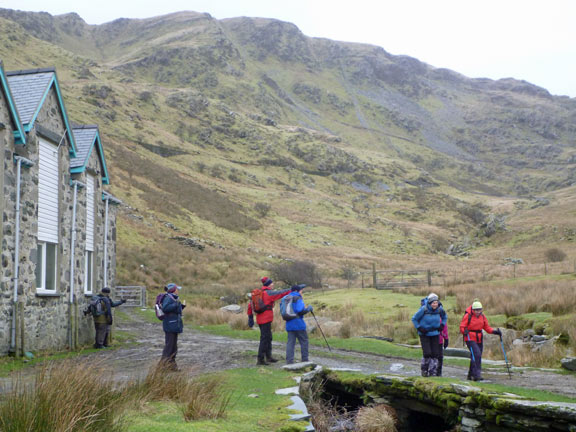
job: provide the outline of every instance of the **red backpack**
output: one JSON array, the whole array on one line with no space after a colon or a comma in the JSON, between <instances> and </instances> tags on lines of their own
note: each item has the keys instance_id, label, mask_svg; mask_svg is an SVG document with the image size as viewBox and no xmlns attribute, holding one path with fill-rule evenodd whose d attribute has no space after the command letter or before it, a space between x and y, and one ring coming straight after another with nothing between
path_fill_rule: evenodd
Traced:
<instances>
[{"instance_id":1,"label":"red backpack","mask_svg":"<svg viewBox=\"0 0 576 432\"><path fill-rule=\"evenodd\" d=\"M251 301L252 311L255 313L262 313L268 310L272 310L272 305L266 305L263 298L263 291L261 288L257 288L252 291L251 296Z\"/></svg>"}]
</instances>

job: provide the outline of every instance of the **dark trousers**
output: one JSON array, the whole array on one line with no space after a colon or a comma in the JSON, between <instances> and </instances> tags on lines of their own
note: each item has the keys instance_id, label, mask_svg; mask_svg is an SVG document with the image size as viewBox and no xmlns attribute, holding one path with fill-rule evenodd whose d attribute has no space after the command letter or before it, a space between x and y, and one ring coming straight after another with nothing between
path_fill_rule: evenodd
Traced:
<instances>
[{"instance_id":1,"label":"dark trousers","mask_svg":"<svg viewBox=\"0 0 576 432\"><path fill-rule=\"evenodd\" d=\"M162 361L166 363L167 365L172 367L176 367L176 357L178 349L177 345L178 339L178 333L165 332L165 345L162 354Z\"/></svg>"},{"instance_id":2,"label":"dark trousers","mask_svg":"<svg viewBox=\"0 0 576 432\"><path fill-rule=\"evenodd\" d=\"M95 341L94 348L101 348L108 345L108 341L111 325L107 324L95 323Z\"/></svg>"},{"instance_id":3,"label":"dark trousers","mask_svg":"<svg viewBox=\"0 0 576 432\"><path fill-rule=\"evenodd\" d=\"M268 359L272 357L272 331L271 327L272 323L268 323L259 325L260 333L260 340L258 352L258 360L262 362L265 358Z\"/></svg>"},{"instance_id":4,"label":"dark trousers","mask_svg":"<svg viewBox=\"0 0 576 432\"><path fill-rule=\"evenodd\" d=\"M471 351L471 357L469 370L468 375L469 378L476 379L481 378L481 371L482 367L481 363L482 361L483 343L479 343L472 341L467 341L466 344Z\"/></svg>"},{"instance_id":5,"label":"dark trousers","mask_svg":"<svg viewBox=\"0 0 576 432\"><path fill-rule=\"evenodd\" d=\"M429 376L438 376L438 371L439 359L441 352L441 346L439 342L439 336L429 336L421 335L420 339L423 352L423 358L421 362L421 370L422 376L428 377Z\"/></svg>"}]
</instances>

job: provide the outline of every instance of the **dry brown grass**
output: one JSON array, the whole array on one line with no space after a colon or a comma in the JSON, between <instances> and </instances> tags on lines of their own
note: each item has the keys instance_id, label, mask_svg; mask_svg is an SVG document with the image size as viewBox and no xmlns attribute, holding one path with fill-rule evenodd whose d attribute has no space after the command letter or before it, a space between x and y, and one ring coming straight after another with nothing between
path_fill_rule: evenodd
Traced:
<instances>
[{"instance_id":1,"label":"dry brown grass","mask_svg":"<svg viewBox=\"0 0 576 432\"><path fill-rule=\"evenodd\" d=\"M141 403L149 401L172 401L178 403L186 421L220 418L224 416L230 404L232 391L226 388L225 381L221 376L213 375L194 377L195 370L173 372L166 364L160 363L151 369L143 381L132 383L130 390Z\"/></svg>"},{"instance_id":2,"label":"dry brown grass","mask_svg":"<svg viewBox=\"0 0 576 432\"><path fill-rule=\"evenodd\" d=\"M356 418L356 431L361 432L396 432L396 417L393 409L386 405L378 405L370 407L363 407L359 409Z\"/></svg>"},{"instance_id":3,"label":"dry brown grass","mask_svg":"<svg viewBox=\"0 0 576 432\"><path fill-rule=\"evenodd\" d=\"M35 431L73 432L122 431L122 416L125 408L130 401L126 389L116 387L97 364L79 364L71 359L56 363L48 363L38 371L32 382L28 382L23 376L18 375L14 378L11 389L5 394L0 404L0 430L7 432Z\"/></svg>"}]
</instances>

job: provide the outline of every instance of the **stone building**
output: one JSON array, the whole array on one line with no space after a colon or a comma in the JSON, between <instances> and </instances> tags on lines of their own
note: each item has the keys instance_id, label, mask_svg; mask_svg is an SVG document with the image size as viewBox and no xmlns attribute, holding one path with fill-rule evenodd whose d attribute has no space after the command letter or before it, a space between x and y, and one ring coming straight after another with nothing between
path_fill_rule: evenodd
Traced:
<instances>
[{"instance_id":1,"label":"stone building","mask_svg":"<svg viewBox=\"0 0 576 432\"><path fill-rule=\"evenodd\" d=\"M73 348L92 340L93 328L91 320L83 317L81 312L89 302L91 295L105 286L114 286L115 268L116 206L109 204L120 202L104 191L109 178L99 133L97 126L78 126L71 123L65 108L55 69L42 69L6 72L0 67L2 87L0 105L0 121L4 126L0 133L0 142L4 156L3 171L0 179L4 200L0 203L3 216L3 227L1 235L2 257L2 270L0 284L0 354L49 349Z\"/></svg>"}]
</instances>

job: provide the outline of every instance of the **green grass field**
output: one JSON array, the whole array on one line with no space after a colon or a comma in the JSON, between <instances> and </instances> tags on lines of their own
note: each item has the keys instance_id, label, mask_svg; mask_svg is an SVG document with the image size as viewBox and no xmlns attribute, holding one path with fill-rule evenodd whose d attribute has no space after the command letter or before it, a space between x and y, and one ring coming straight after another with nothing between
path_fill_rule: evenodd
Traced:
<instances>
[{"instance_id":1,"label":"green grass field","mask_svg":"<svg viewBox=\"0 0 576 432\"><path fill-rule=\"evenodd\" d=\"M127 432L178 432L182 431L213 432L233 431L238 432L266 432L283 430L296 432L305 428L306 422L300 422L296 423L289 420L290 414L296 413L286 408L292 404L289 396L274 394L277 389L295 386L294 374L278 369L257 368L227 370L218 374L225 378L227 390L232 392L231 404L225 418L212 420L201 420L190 422L185 422L179 407L176 403L160 402L148 404L141 409L130 412L126 418ZM248 395L258 395L252 398ZM296 428L288 429L291 425Z\"/></svg>"}]
</instances>

